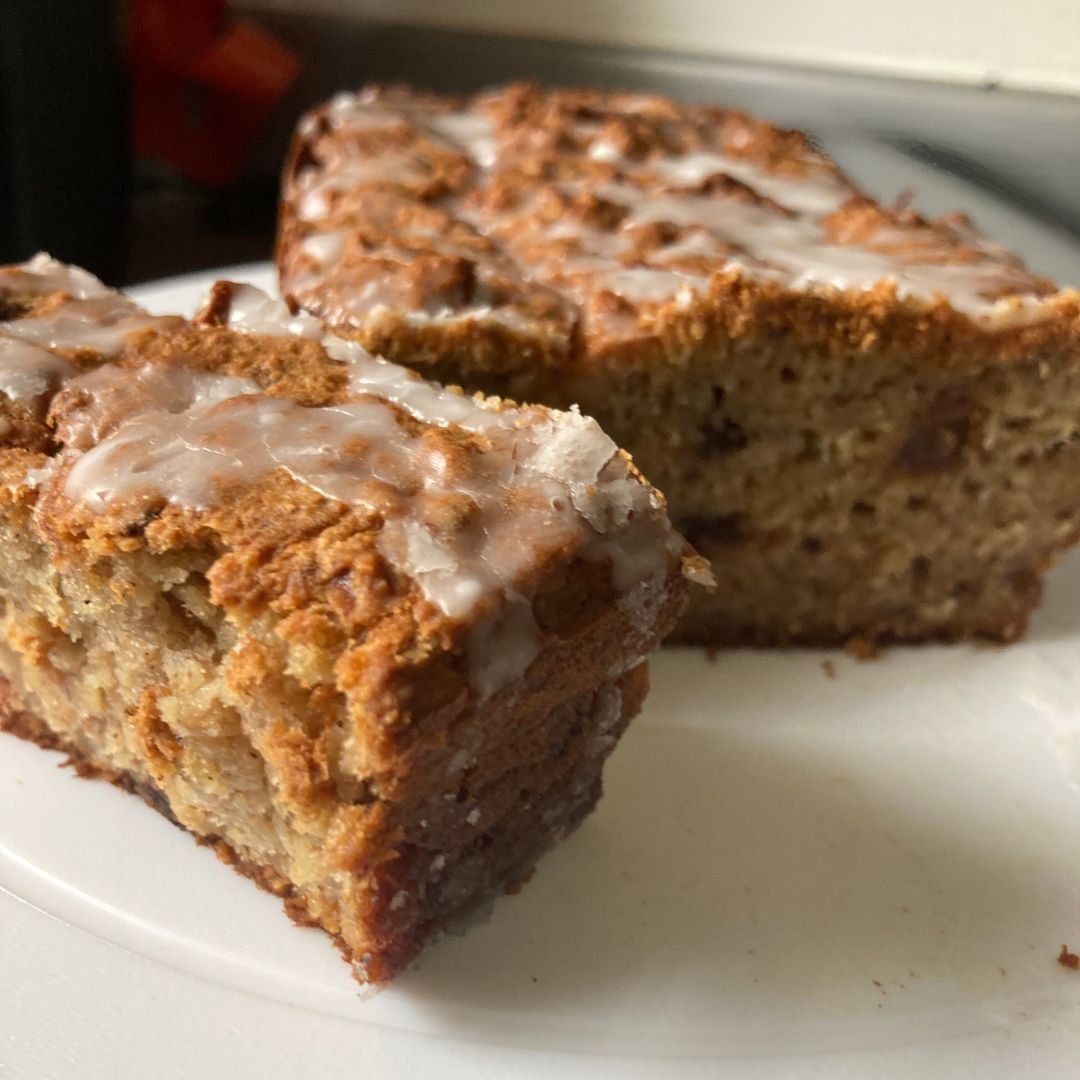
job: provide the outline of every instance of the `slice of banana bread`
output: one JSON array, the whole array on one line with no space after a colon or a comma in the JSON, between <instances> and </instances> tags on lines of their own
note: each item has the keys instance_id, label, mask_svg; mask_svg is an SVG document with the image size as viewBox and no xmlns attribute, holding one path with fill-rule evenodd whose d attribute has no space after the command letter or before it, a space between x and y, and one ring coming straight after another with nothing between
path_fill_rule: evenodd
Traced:
<instances>
[{"instance_id":1,"label":"slice of banana bread","mask_svg":"<svg viewBox=\"0 0 1080 1080\"><path fill-rule=\"evenodd\" d=\"M439 98L399 88L341 95L302 119L285 171L277 259L283 292L345 335L447 381L564 407L573 402L598 419L665 493L675 522L711 561L720 587L693 599L682 636L707 643L832 643L858 636L873 640L1018 636L1040 595L1040 577L1080 528L1080 296L1030 274L1016 257L983 239L962 216L926 221L909 209L879 207L802 137L731 110L676 104L658 97L511 86L464 99Z\"/></svg>"},{"instance_id":2,"label":"slice of banana bread","mask_svg":"<svg viewBox=\"0 0 1080 1080\"><path fill-rule=\"evenodd\" d=\"M244 872L285 898L291 914L328 930L362 980L387 981L447 922L526 874L535 859L587 815L599 798L601 766L647 691L644 657L674 624L700 562L671 529L660 499L594 422L579 415L474 398L430 384L340 338L323 340L322 325L247 287L218 284L199 320L151 317L86 274L42 259L0 274L0 662L2 726L69 753L81 769L133 789Z\"/></svg>"}]
</instances>

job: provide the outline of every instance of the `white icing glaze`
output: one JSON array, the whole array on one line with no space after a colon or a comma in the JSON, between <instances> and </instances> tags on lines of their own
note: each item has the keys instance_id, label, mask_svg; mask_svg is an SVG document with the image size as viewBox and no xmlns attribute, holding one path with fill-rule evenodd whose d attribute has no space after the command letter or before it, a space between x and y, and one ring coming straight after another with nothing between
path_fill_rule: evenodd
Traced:
<instances>
[{"instance_id":1,"label":"white icing glaze","mask_svg":"<svg viewBox=\"0 0 1080 1080\"><path fill-rule=\"evenodd\" d=\"M22 403L35 399L45 394L60 381L73 375L78 370L65 359L39 347L20 340L8 337L0 337L0 392L13 402Z\"/></svg>"},{"instance_id":2,"label":"white icing glaze","mask_svg":"<svg viewBox=\"0 0 1080 1080\"><path fill-rule=\"evenodd\" d=\"M427 598L451 618L467 618L487 595L512 587L540 554L583 542L582 523L571 510L564 484L515 462L514 429L507 423L491 427L500 442L483 455L483 468L463 481L452 470L441 449L402 428L398 414L383 396L363 396L342 405L313 408L251 392L236 379L184 372L185 386L154 368L138 373L155 391L142 412L123 420L115 431L74 461L65 485L68 496L100 511L119 500L162 494L175 505L201 510L220 502L232 485L249 485L279 468L329 498L386 514L378 545L389 562L417 581ZM424 522L445 498L463 499L476 524L445 537ZM509 671L504 658L486 652L477 669ZM508 511L506 501L511 490L532 498ZM452 415L458 399L439 416ZM500 414L483 413L485 421Z\"/></svg>"},{"instance_id":3,"label":"white icing glaze","mask_svg":"<svg viewBox=\"0 0 1080 1080\"><path fill-rule=\"evenodd\" d=\"M510 685L524 674L540 650L540 630L536 622L531 602L519 594L510 592L495 618L476 628L471 635L469 646L470 680L482 697L488 697L504 687Z\"/></svg>"},{"instance_id":4,"label":"white icing glaze","mask_svg":"<svg viewBox=\"0 0 1080 1080\"><path fill-rule=\"evenodd\" d=\"M326 112L327 121L333 129L372 130L385 130L399 127L405 118L400 110L388 108L376 103L375 95L369 91L358 94L346 91L337 94L327 103Z\"/></svg>"},{"instance_id":5,"label":"white icing glaze","mask_svg":"<svg viewBox=\"0 0 1080 1080\"><path fill-rule=\"evenodd\" d=\"M103 510L116 501L132 495L162 494L173 504L202 511L221 501L221 493L231 485L252 483L279 467L331 498L349 502L362 502L360 486L369 481L400 479L395 458L364 457L357 461L355 478L349 473L349 462L336 459L342 445L352 440L381 442L395 437L397 424L391 410L374 402L360 402L332 409L307 409L289 401L260 394L256 384L223 376L149 367L126 375L138 378L149 390L141 412L121 420L116 430L79 457L68 475L66 493L96 510ZM85 391L88 387L75 381L68 385ZM112 376L116 369L100 369Z\"/></svg>"},{"instance_id":6,"label":"white icing glaze","mask_svg":"<svg viewBox=\"0 0 1080 1080\"><path fill-rule=\"evenodd\" d=\"M28 296L67 294L68 299L61 298L49 315L22 317L0 322L0 393L13 402L23 403L37 399L78 374L78 368L52 350L90 349L107 355L119 353L128 334L149 327L171 325L172 321L151 317L129 300L106 288L96 277L77 267L67 266L42 253L23 264L0 270L0 293L9 290Z\"/></svg>"},{"instance_id":7,"label":"white icing glaze","mask_svg":"<svg viewBox=\"0 0 1080 1080\"><path fill-rule=\"evenodd\" d=\"M855 193L854 189L828 175L791 178L771 173L744 159L717 153L703 152L646 163L639 171L653 171L673 185L694 187L714 175L728 176L743 183L787 209L812 216L821 217L836 210Z\"/></svg>"},{"instance_id":8,"label":"white icing glaze","mask_svg":"<svg viewBox=\"0 0 1080 1080\"><path fill-rule=\"evenodd\" d=\"M372 357L358 342L331 337L323 342L328 355L351 365L350 390L356 394L373 394L397 405L424 422L444 426L453 424L473 432L488 431L507 425L499 414L471 397L423 380L418 374L379 358Z\"/></svg>"},{"instance_id":9,"label":"white icing glaze","mask_svg":"<svg viewBox=\"0 0 1080 1080\"><path fill-rule=\"evenodd\" d=\"M406 186L421 183L426 179L416 160L403 152L388 152L377 158L367 159L353 156L346 159L333 171L328 173L311 167L301 173L297 181L300 193L297 211L300 220L310 222L319 220L329 212L333 193L351 191L364 184L401 184Z\"/></svg>"},{"instance_id":10,"label":"white icing glaze","mask_svg":"<svg viewBox=\"0 0 1080 1080\"><path fill-rule=\"evenodd\" d=\"M701 227L722 242L739 246L747 255L736 255L728 261L757 276L778 280L796 289L828 288L866 290L885 280L893 280L901 297L928 298L936 294L945 295L954 307L973 315L989 313L995 306L980 294L1000 284L1003 269L998 264L970 265L900 262L893 256L861 246L824 244L818 222L805 216L784 217L767 207L745 206L728 199L691 195L649 197L624 184L600 188L600 193L631 208L623 229L655 222L671 222L678 225Z\"/></svg>"},{"instance_id":11,"label":"white icing glaze","mask_svg":"<svg viewBox=\"0 0 1080 1080\"><path fill-rule=\"evenodd\" d=\"M592 160L612 164L621 164L625 160L622 153L616 145L603 139L597 139L592 142L587 151L587 156Z\"/></svg>"},{"instance_id":12,"label":"white icing glaze","mask_svg":"<svg viewBox=\"0 0 1080 1080\"><path fill-rule=\"evenodd\" d=\"M316 339L321 338L324 332L321 320L302 312L292 314L287 305L270 297L260 290L248 285L239 284L232 287L228 317L228 327L241 332L266 334L272 336L301 336Z\"/></svg>"},{"instance_id":13,"label":"white icing glaze","mask_svg":"<svg viewBox=\"0 0 1080 1080\"><path fill-rule=\"evenodd\" d=\"M378 548L392 566L415 581L428 601L452 619L480 618L469 641L469 666L477 692L487 697L520 676L534 659L541 641L529 597L521 591L535 567L576 550L585 558L609 561L615 588L630 592L644 579L663 578L683 549L648 489L632 478L615 445L592 420L573 413L505 409L429 383L407 370L371 356L355 343L332 337L323 340L328 355L350 366L350 400L313 408L264 394L249 380L161 364L130 370L107 365L69 379L63 392L78 408L57 410L65 419L58 433L67 447L66 495L98 512L122 501L164 500L177 506L204 511L278 469L323 495L382 517ZM233 288L226 323L241 332L319 337L318 321L293 317L285 305L245 286ZM428 437L429 427L414 429L403 421L405 414L439 428L457 428L483 437L484 452Z\"/></svg>"},{"instance_id":14,"label":"white icing glaze","mask_svg":"<svg viewBox=\"0 0 1080 1080\"><path fill-rule=\"evenodd\" d=\"M801 175L792 175L715 148L666 157L629 160L592 120L573 126L589 159L616 167L621 180L606 184L567 180L560 185L569 195L589 190L631 211L618 229L609 232L561 218L543 226L530 219L531 204L485 214L447 199L445 207L479 232L495 238L503 254L510 256L522 280L543 284L580 305L592 292L607 290L634 303L663 304L674 299L682 308L709 289L712 273L729 269L777 282L795 291L864 291L890 280L900 297L925 302L940 296L972 318L1002 322L1038 318L1042 306L1024 273L1009 264L1007 252L970 232L969 243L976 257L949 262L939 249L922 254L914 242L918 231L880 229L868 245L831 243L821 221L859 191L810 156ZM389 103L368 94L339 96L329 107L330 126L362 128L404 123L453 144L470 156L483 178L505 166L497 132L480 109L446 112L429 101L398 98ZM325 192L347 192L356 181L407 182L416 163L396 148L362 160L331 156L299 185L298 216L314 224L329 213ZM467 310L414 313L401 297L387 294L354 298L355 314L364 316L380 303L401 312L411 321L496 320L508 308L472 304ZM654 222L672 223L692 232L643 256L627 231ZM731 177L778 205L748 204L724 189L703 193L685 191L716 175ZM549 258L535 256L536 240L576 240L577 248ZM604 313L598 320L611 332L634 333L636 319ZM620 96L615 107L624 112L651 112L657 102ZM337 261L341 251L330 242L325 257L309 244L304 250L325 267ZM670 264L689 257L709 259L709 267L689 274ZM737 151L752 135L734 128L726 134L726 150ZM1018 294L999 301L989 297L1010 289ZM319 275L313 274L304 287L315 286Z\"/></svg>"},{"instance_id":15,"label":"white icing glaze","mask_svg":"<svg viewBox=\"0 0 1080 1080\"><path fill-rule=\"evenodd\" d=\"M381 307L399 307L404 299L398 283L388 276L386 280L374 278L357 287L350 295L348 309L351 314L361 315Z\"/></svg>"},{"instance_id":16,"label":"white icing glaze","mask_svg":"<svg viewBox=\"0 0 1080 1080\"><path fill-rule=\"evenodd\" d=\"M1009 268L993 263L971 265L910 262L868 247L825 243L818 219L803 214L787 216L767 206L747 206L730 198L683 193L650 194L627 182L594 185L597 196L630 209L617 232L579 226L575 230L580 252L535 264L532 271L548 283L565 273L588 275L586 287L607 289L634 302L664 302L687 290L699 294L708 288L710 278L664 265L687 255L715 255L722 266L739 268L750 275L778 281L794 289L866 290L885 280L894 281L898 296L927 299L940 293L956 308L973 316L999 314L1016 307L1016 299L990 302L981 293L999 287ZM652 266L626 268L622 263L634 250L627 231L660 222L696 230L673 244L660 247L652 254ZM560 221L546 235L556 240L568 226ZM723 243L739 252L722 259L717 247ZM559 284L571 294L581 289L572 282ZM986 254L995 254L994 246L987 245Z\"/></svg>"},{"instance_id":17,"label":"white icing glaze","mask_svg":"<svg viewBox=\"0 0 1080 1080\"><path fill-rule=\"evenodd\" d=\"M344 249L346 234L342 231L331 231L327 232L314 233L305 238L301 245L303 251L317 262L325 264L330 263L335 263L340 259Z\"/></svg>"},{"instance_id":18,"label":"white icing glaze","mask_svg":"<svg viewBox=\"0 0 1080 1080\"><path fill-rule=\"evenodd\" d=\"M857 193L851 186L825 174L791 178L771 172L746 159L709 151L636 162L625 157L615 145L602 139L597 139L589 147L587 155L590 159L614 165L628 176L653 174L674 187L693 187L714 176L728 176L743 183L789 210L820 217L837 210L845 201Z\"/></svg>"},{"instance_id":19,"label":"white icing glaze","mask_svg":"<svg viewBox=\"0 0 1080 1080\"><path fill-rule=\"evenodd\" d=\"M408 325L419 326L458 323L472 321L496 324L523 335L551 332L546 328L542 331L535 321L519 308L480 303L457 309L443 306L434 311L412 310L402 312L393 305L384 303L369 310L365 316L376 319L379 315L392 313L402 318Z\"/></svg>"},{"instance_id":20,"label":"white icing glaze","mask_svg":"<svg viewBox=\"0 0 1080 1080\"><path fill-rule=\"evenodd\" d=\"M650 194L627 182L594 185L597 196L630 209L618 232L557 222L542 234L552 240L571 233L578 241L578 251L554 258L536 260L530 269L535 276L581 299L585 290L606 289L633 302L658 303L707 291L710 278L704 274L690 274L665 264L679 258L696 255L715 256L722 266L786 284L795 289L866 290L885 280L893 281L899 296L925 299L941 294L956 308L974 316L1005 313L1018 307L1015 297L992 303L981 294L1000 285L1009 268L993 263L968 265L899 261L889 252L852 245L825 244L818 219L803 215L785 215L768 206L747 206L729 198L684 193ZM657 248L649 266L625 267L625 259L634 253L629 230L661 222L695 230L675 243ZM558 278L570 274L587 276L582 283ZM722 243L738 253L722 257L718 248ZM986 245L986 254L995 254L995 245Z\"/></svg>"},{"instance_id":21,"label":"white icing glaze","mask_svg":"<svg viewBox=\"0 0 1080 1080\"><path fill-rule=\"evenodd\" d=\"M619 296L633 302L659 303L669 300L680 291L680 286L689 295L708 287L708 278L700 275L689 275L676 270L645 267L620 270L604 274L601 279L604 286Z\"/></svg>"},{"instance_id":22,"label":"white icing glaze","mask_svg":"<svg viewBox=\"0 0 1080 1080\"><path fill-rule=\"evenodd\" d=\"M18 319L5 325L5 334L50 349L90 349L109 356L120 354L128 335L136 331L157 327L164 328L172 325L172 320L148 315L129 299L108 291L105 295L68 301L48 316Z\"/></svg>"},{"instance_id":23,"label":"white icing glaze","mask_svg":"<svg viewBox=\"0 0 1080 1080\"><path fill-rule=\"evenodd\" d=\"M167 428L180 422L169 418L204 411L223 401L259 393L259 385L250 380L200 371L177 365L144 366L135 370L102 365L67 381L56 400L56 411L66 415L57 432L65 446L82 451L94 449L121 426L130 431L117 444L131 445L131 451L119 456L129 459L132 469L131 478L144 471L144 464L140 459L136 428L152 426L152 418L158 418L163 425L158 432L148 434L151 441L167 438ZM87 489L85 499L98 510L106 508L111 485L106 484L101 492ZM206 484L197 474L185 480L185 492L202 491ZM69 414L63 405L73 396L84 405ZM122 484L127 464L118 461L116 483ZM75 465L80 477L87 473L80 457ZM192 495L194 507L203 505L201 499Z\"/></svg>"},{"instance_id":24,"label":"white icing glaze","mask_svg":"<svg viewBox=\"0 0 1080 1080\"><path fill-rule=\"evenodd\" d=\"M57 292L65 292L77 299L86 299L107 294L111 291L96 277L83 269L61 263L45 253L39 253L25 263L7 269L0 273L0 291L10 291L36 296Z\"/></svg>"},{"instance_id":25,"label":"white icing glaze","mask_svg":"<svg viewBox=\"0 0 1080 1080\"><path fill-rule=\"evenodd\" d=\"M463 111L436 115L429 122L429 128L461 150L481 169L490 169L498 161L498 145L493 126L486 116L477 112Z\"/></svg>"}]
</instances>

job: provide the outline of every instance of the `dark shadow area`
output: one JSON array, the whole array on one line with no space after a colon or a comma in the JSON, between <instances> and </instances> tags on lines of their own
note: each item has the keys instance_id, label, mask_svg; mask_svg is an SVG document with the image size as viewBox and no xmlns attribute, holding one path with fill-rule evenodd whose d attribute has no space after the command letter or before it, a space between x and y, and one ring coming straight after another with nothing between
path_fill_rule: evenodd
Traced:
<instances>
[{"instance_id":1,"label":"dark shadow area","mask_svg":"<svg viewBox=\"0 0 1080 1080\"><path fill-rule=\"evenodd\" d=\"M786 1052L904 1041L916 1028L921 1039L986 1025L985 1002L1029 991L1043 981L1019 970L1032 956L1031 927L1052 933L1061 893L1040 883L1029 852L979 840L984 827L993 831L995 812L967 806L955 819L927 814L916 788L906 803L877 793L824 750L810 754L747 734L653 727L632 733L611 764L605 805L567 846L546 859L535 882L516 900L500 902L492 923L442 943L396 987L468 1037L543 1044L546 1034L573 1042L566 1050L681 1053L685 1037L698 1049L711 1037L718 1052ZM940 780L928 759L927 785Z\"/></svg>"}]
</instances>

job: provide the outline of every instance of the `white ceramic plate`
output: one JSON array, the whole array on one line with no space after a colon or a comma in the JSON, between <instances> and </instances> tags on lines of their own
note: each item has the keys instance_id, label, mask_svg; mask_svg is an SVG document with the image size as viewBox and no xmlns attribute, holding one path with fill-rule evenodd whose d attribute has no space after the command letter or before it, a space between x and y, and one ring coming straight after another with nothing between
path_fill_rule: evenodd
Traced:
<instances>
[{"instance_id":1,"label":"white ceramic plate","mask_svg":"<svg viewBox=\"0 0 1080 1080\"><path fill-rule=\"evenodd\" d=\"M0 746L0 1075L23 1078L418 1076L488 1078L745 1076L857 1078L885 1076L1076 1076L1080 1070L1080 976L1056 964L1061 944L1080 945L1080 557L1056 571L1028 639L1014 647L894 649L873 664L817 652L664 652L653 662L654 693L611 762L602 807L570 841L548 857L521 896L500 901L490 921L437 945L388 991L362 995L324 935L294 928L274 901L134 799L56 768L59 758L6 736ZM189 312L215 275L269 284L266 266L188 277L134 291L153 310Z\"/></svg>"}]
</instances>

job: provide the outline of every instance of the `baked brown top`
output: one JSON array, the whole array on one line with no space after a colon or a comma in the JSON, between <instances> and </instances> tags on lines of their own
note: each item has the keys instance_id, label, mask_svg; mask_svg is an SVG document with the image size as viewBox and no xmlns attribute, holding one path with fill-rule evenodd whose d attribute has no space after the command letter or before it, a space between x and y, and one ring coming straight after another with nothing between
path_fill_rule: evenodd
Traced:
<instances>
[{"instance_id":1,"label":"baked brown top","mask_svg":"<svg viewBox=\"0 0 1080 1080\"><path fill-rule=\"evenodd\" d=\"M1028 272L1019 258L983 238L961 214L929 221L907 208L878 206L799 133L781 130L735 110L677 104L656 96L514 86L448 99L393 86L340 95L302 119L284 179L278 261L284 293L337 325L375 336L383 323L415 337L472 330L538 342L542 352L594 355L652 337L676 341L682 328L725 307L724 334L739 335L750 322L772 320L777 301L822 298L847 322L836 331L857 342L901 311L930 325L939 338L1021 338L1025 349L1038 341L1080 340L1080 297Z\"/></svg>"},{"instance_id":2,"label":"baked brown top","mask_svg":"<svg viewBox=\"0 0 1080 1080\"><path fill-rule=\"evenodd\" d=\"M396 663L457 645L475 626L499 620L500 633L472 639L468 660L473 688L484 697L521 675L541 645L531 601L559 568L584 562L600 568L613 603L665 592L683 560L690 574L698 564L667 521L661 498L593 421L579 415L476 398L426 382L404 369L372 357L354 342L324 337L322 324L247 286L219 283L196 321L153 317L85 273L40 256L22 267L0 269L0 407L2 488L10 513L24 513L61 559L80 559L93 566L138 549L201 557L216 600L240 625L263 619L305 648L323 649L331 663L352 644L384 640L379 654ZM115 570L108 587L125 588Z\"/></svg>"}]
</instances>

